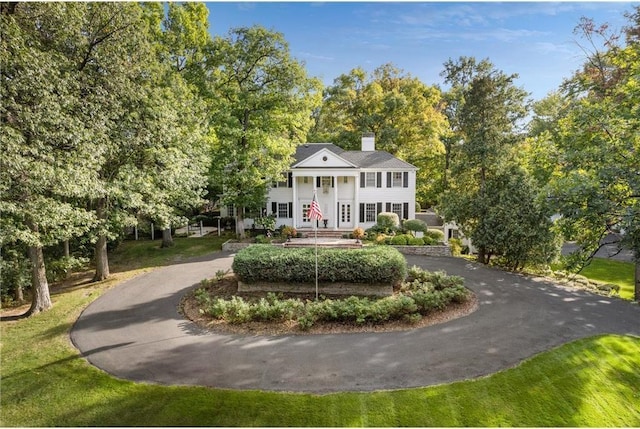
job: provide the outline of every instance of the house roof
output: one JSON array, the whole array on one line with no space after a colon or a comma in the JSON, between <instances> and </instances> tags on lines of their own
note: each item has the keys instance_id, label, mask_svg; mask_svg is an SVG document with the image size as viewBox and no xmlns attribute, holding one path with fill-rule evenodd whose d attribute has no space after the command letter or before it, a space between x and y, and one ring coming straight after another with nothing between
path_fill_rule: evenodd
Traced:
<instances>
[{"instance_id":1,"label":"house roof","mask_svg":"<svg viewBox=\"0 0 640 429\"><path fill-rule=\"evenodd\" d=\"M306 159L319 151L323 149L327 149L338 155L345 152L342 148L330 143L306 143L308 144L299 145L294 156L295 160L294 165Z\"/></svg>"},{"instance_id":2,"label":"house roof","mask_svg":"<svg viewBox=\"0 0 640 429\"><path fill-rule=\"evenodd\" d=\"M295 160L294 165L299 163L321 150L325 149L329 150L357 167L362 168L411 169L417 169L413 165L399 159L385 151L347 151L331 143L309 143L298 146L294 156Z\"/></svg>"}]
</instances>

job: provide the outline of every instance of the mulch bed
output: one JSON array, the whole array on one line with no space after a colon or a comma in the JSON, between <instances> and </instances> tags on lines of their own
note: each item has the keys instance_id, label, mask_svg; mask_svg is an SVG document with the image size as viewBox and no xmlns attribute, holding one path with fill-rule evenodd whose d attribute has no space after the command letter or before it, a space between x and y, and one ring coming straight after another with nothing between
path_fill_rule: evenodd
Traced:
<instances>
[{"instance_id":1,"label":"mulch bed","mask_svg":"<svg viewBox=\"0 0 640 429\"><path fill-rule=\"evenodd\" d=\"M217 333L251 335L301 335L369 332L379 332L402 331L420 328L446 322L470 314L478 308L478 299L470 290L470 298L463 303L449 305L446 309L423 316L419 322L413 323L401 320L391 321L381 324L329 323L319 322L306 331L301 330L295 321L279 322L252 322L234 325L208 316L200 313L200 307L194 296L195 290L187 294L181 301L180 310L185 317L200 327ZM227 276L222 280L205 287L212 298L222 298L229 299L234 296L239 296L246 300L256 300L267 296L265 292L239 293L237 289L237 279L233 276ZM285 294L280 294L285 298L296 298L304 300L315 300L315 294ZM345 297L328 296L326 298L343 298Z\"/></svg>"}]
</instances>

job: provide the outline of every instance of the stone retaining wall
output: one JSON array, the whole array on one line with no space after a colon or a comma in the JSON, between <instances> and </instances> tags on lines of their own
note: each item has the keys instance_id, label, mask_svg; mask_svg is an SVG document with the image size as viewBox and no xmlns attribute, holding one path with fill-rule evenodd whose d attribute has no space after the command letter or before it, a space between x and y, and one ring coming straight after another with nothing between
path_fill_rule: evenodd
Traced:
<instances>
[{"instance_id":1,"label":"stone retaining wall","mask_svg":"<svg viewBox=\"0 0 640 429\"><path fill-rule=\"evenodd\" d=\"M393 294L393 286L386 284L364 284L337 282L335 283L319 283L318 288L320 294L341 295L380 296L389 296ZM275 292L298 293L302 294L315 293L315 284L305 283L292 284L290 283L268 282L246 283L238 281L238 292L252 292L256 291L267 292Z\"/></svg>"},{"instance_id":2,"label":"stone retaining wall","mask_svg":"<svg viewBox=\"0 0 640 429\"><path fill-rule=\"evenodd\" d=\"M401 253L405 255L414 255L437 256L452 256L451 250L448 245L440 245L420 246L398 245L393 245L393 247L397 249Z\"/></svg>"}]
</instances>

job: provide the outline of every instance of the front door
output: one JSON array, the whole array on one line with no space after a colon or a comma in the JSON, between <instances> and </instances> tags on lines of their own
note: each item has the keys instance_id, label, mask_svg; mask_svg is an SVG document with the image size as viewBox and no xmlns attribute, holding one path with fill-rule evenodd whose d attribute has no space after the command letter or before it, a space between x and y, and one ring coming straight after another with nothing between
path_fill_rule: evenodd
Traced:
<instances>
[{"instance_id":1,"label":"front door","mask_svg":"<svg viewBox=\"0 0 640 429\"><path fill-rule=\"evenodd\" d=\"M338 202L339 218L339 228L353 228L353 219L352 202Z\"/></svg>"}]
</instances>

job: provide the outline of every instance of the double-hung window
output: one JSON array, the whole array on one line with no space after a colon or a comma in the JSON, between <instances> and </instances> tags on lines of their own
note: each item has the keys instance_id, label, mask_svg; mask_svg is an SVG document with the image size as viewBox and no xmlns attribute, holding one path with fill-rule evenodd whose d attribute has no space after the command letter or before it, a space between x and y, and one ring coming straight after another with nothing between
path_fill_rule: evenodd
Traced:
<instances>
[{"instance_id":1,"label":"double-hung window","mask_svg":"<svg viewBox=\"0 0 640 429\"><path fill-rule=\"evenodd\" d=\"M401 203L392 203L392 212L398 215L399 219L403 219L403 204Z\"/></svg>"},{"instance_id":2,"label":"double-hung window","mask_svg":"<svg viewBox=\"0 0 640 429\"><path fill-rule=\"evenodd\" d=\"M366 203L365 206L365 222L375 222L376 220L376 204L374 203Z\"/></svg>"},{"instance_id":3,"label":"double-hung window","mask_svg":"<svg viewBox=\"0 0 640 429\"><path fill-rule=\"evenodd\" d=\"M392 172L392 187L403 187L403 173L401 172Z\"/></svg>"},{"instance_id":4,"label":"double-hung window","mask_svg":"<svg viewBox=\"0 0 640 429\"><path fill-rule=\"evenodd\" d=\"M287 203L278 203L278 218L289 218L289 213L288 208L289 210L289 204Z\"/></svg>"},{"instance_id":5,"label":"double-hung window","mask_svg":"<svg viewBox=\"0 0 640 429\"><path fill-rule=\"evenodd\" d=\"M369 187L373 188L376 187L376 173L374 172L366 172L365 175L365 186L369 188Z\"/></svg>"}]
</instances>

